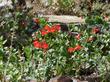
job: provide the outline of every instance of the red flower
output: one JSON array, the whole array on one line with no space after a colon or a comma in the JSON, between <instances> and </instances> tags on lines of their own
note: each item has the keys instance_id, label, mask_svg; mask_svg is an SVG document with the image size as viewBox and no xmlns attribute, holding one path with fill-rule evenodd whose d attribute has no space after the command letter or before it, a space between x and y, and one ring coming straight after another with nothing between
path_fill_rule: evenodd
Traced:
<instances>
[{"instance_id":1,"label":"red flower","mask_svg":"<svg viewBox=\"0 0 110 82\"><path fill-rule=\"evenodd\" d=\"M58 24L53 26L57 29L55 30L59 31L61 28L62 27Z\"/></svg>"},{"instance_id":2,"label":"red flower","mask_svg":"<svg viewBox=\"0 0 110 82\"><path fill-rule=\"evenodd\" d=\"M50 26L46 25L44 28L45 31L49 33L51 33L52 28Z\"/></svg>"},{"instance_id":3,"label":"red flower","mask_svg":"<svg viewBox=\"0 0 110 82\"><path fill-rule=\"evenodd\" d=\"M72 47L68 48L68 52L71 53L78 50L81 50L82 46L78 45L74 46L76 47Z\"/></svg>"},{"instance_id":4,"label":"red flower","mask_svg":"<svg viewBox=\"0 0 110 82\"><path fill-rule=\"evenodd\" d=\"M51 30L51 31L53 34L56 30L56 28L52 27Z\"/></svg>"},{"instance_id":5,"label":"red flower","mask_svg":"<svg viewBox=\"0 0 110 82\"><path fill-rule=\"evenodd\" d=\"M43 29L42 29L41 31L41 35L44 36L45 35L49 33L45 30Z\"/></svg>"},{"instance_id":6,"label":"red flower","mask_svg":"<svg viewBox=\"0 0 110 82\"><path fill-rule=\"evenodd\" d=\"M69 49L68 47L68 52L71 53L75 50L73 49L75 48L71 47Z\"/></svg>"},{"instance_id":7,"label":"red flower","mask_svg":"<svg viewBox=\"0 0 110 82\"><path fill-rule=\"evenodd\" d=\"M33 43L34 47L37 48L41 48L46 50L46 48L47 50L49 46L44 40L43 42L39 42L36 40L34 40Z\"/></svg>"},{"instance_id":8,"label":"red flower","mask_svg":"<svg viewBox=\"0 0 110 82\"><path fill-rule=\"evenodd\" d=\"M78 34L74 37L78 40L79 40L81 36L82 35Z\"/></svg>"},{"instance_id":9,"label":"red flower","mask_svg":"<svg viewBox=\"0 0 110 82\"><path fill-rule=\"evenodd\" d=\"M95 34L100 32L100 29L98 27L94 27L92 30L92 33Z\"/></svg>"},{"instance_id":10,"label":"red flower","mask_svg":"<svg viewBox=\"0 0 110 82\"><path fill-rule=\"evenodd\" d=\"M47 25L43 28L47 31L51 29L50 26Z\"/></svg>"},{"instance_id":11,"label":"red flower","mask_svg":"<svg viewBox=\"0 0 110 82\"><path fill-rule=\"evenodd\" d=\"M33 44L35 48L41 48L41 43L36 40L32 42L34 43Z\"/></svg>"},{"instance_id":12,"label":"red flower","mask_svg":"<svg viewBox=\"0 0 110 82\"><path fill-rule=\"evenodd\" d=\"M46 34L55 32L60 30L60 25L56 25L51 27L47 25L44 27L45 28L41 30L41 32L42 36L46 35Z\"/></svg>"},{"instance_id":13,"label":"red flower","mask_svg":"<svg viewBox=\"0 0 110 82\"><path fill-rule=\"evenodd\" d=\"M45 41L41 43L42 45L43 50L44 49L48 49L49 46Z\"/></svg>"},{"instance_id":14,"label":"red flower","mask_svg":"<svg viewBox=\"0 0 110 82\"><path fill-rule=\"evenodd\" d=\"M79 50L83 47L81 46L79 44L75 46L77 47L74 48L75 52L77 50Z\"/></svg>"}]
</instances>

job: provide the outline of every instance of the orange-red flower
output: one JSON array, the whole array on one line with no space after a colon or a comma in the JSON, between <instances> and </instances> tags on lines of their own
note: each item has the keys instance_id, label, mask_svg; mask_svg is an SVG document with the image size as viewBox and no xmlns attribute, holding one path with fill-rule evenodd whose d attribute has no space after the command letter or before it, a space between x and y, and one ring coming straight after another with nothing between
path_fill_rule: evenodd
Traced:
<instances>
[{"instance_id":1,"label":"orange-red flower","mask_svg":"<svg viewBox=\"0 0 110 82\"><path fill-rule=\"evenodd\" d=\"M70 47L68 48L68 52L71 53L78 50L81 50L82 46L80 46L79 44L74 47Z\"/></svg>"},{"instance_id":2,"label":"orange-red flower","mask_svg":"<svg viewBox=\"0 0 110 82\"><path fill-rule=\"evenodd\" d=\"M95 34L100 32L100 29L98 27L94 27L92 30L92 33Z\"/></svg>"},{"instance_id":3,"label":"orange-red flower","mask_svg":"<svg viewBox=\"0 0 110 82\"><path fill-rule=\"evenodd\" d=\"M74 47L75 52L77 50L79 50L83 47L79 45L79 44Z\"/></svg>"},{"instance_id":4,"label":"orange-red flower","mask_svg":"<svg viewBox=\"0 0 110 82\"><path fill-rule=\"evenodd\" d=\"M74 47L70 47L68 48L68 52L71 53L78 50L81 50L82 46L80 46L79 44Z\"/></svg>"},{"instance_id":5,"label":"orange-red flower","mask_svg":"<svg viewBox=\"0 0 110 82\"><path fill-rule=\"evenodd\" d=\"M45 41L41 43L42 45L43 50L44 49L48 49L49 46Z\"/></svg>"},{"instance_id":6,"label":"orange-red flower","mask_svg":"<svg viewBox=\"0 0 110 82\"><path fill-rule=\"evenodd\" d=\"M53 33L60 30L61 26L60 28L60 25L55 25L51 27L48 25L46 25L41 31L42 36L43 36L49 33Z\"/></svg>"},{"instance_id":7,"label":"orange-red flower","mask_svg":"<svg viewBox=\"0 0 110 82\"><path fill-rule=\"evenodd\" d=\"M51 28L51 33L54 33L56 30L56 28L54 27Z\"/></svg>"},{"instance_id":8,"label":"orange-red flower","mask_svg":"<svg viewBox=\"0 0 110 82\"><path fill-rule=\"evenodd\" d=\"M69 47L68 50L69 53L71 53L75 50L74 49L73 47Z\"/></svg>"},{"instance_id":9,"label":"orange-red flower","mask_svg":"<svg viewBox=\"0 0 110 82\"><path fill-rule=\"evenodd\" d=\"M54 26L56 30L57 31L58 31L62 28L61 27L58 23L57 25L54 25Z\"/></svg>"},{"instance_id":10,"label":"orange-red flower","mask_svg":"<svg viewBox=\"0 0 110 82\"><path fill-rule=\"evenodd\" d=\"M49 33L45 30L43 29L42 29L41 31L41 35L44 36L45 35Z\"/></svg>"},{"instance_id":11,"label":"orange-red flower","mask_svg":"<svg viewBox=\"0 0 110 82\"><path fill-rule=\"evenodd\" d=\"M79 40L81 36L81 34L78 34L74 37L78 40Z\"/></svg>"},{"instance_id":12,"label":"orange-red flower","mask_svg":"<svg viewBox=\"0 0 110 82\"><path fill-rule=\"evenodd\" d=\"M44 28L44 30L50 32L51 31L51 27L48 25L47 24Z\"/></svg>"},{"instance_id":13,"label":"orange-red flower","mask_svg":"<svg viewBox=\"0 0 110 82\"><path fill-rule=\"evenodd\" d=\"M41 43L36 40L32 42L34 43L33 44L35 48L41 48Z\"/></svg>"},{"instance_id":14,"label":"orange-red flower","mask_svg":"<svg viewBox=\"0 0 110 82\"><path fill-rule=\"evenodd\" d=\"M41 42L40 42L36 40L35 41L34 39L33 44L35 48L48 49L49 46L45 41Z\"/></svg>"}]
</instances>

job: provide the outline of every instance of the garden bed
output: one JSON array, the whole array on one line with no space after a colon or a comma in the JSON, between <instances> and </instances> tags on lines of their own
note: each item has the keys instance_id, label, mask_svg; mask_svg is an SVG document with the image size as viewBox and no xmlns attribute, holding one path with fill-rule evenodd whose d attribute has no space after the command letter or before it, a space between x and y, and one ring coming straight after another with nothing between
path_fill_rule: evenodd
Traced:
<instances>
[{"instance_id":1,"label":"garden bed","mask_svg":"<svg viewBox=\"0 0 110 82\"><path fill-rule=\"evenodd\" d=\"M1 17L0 22L0 74L0 78L1 82L3 82L6 80L12 82L23 82L21 81L27 82L33 79L41 81L45 79L49 81L52 78L59 76L64 76L66 75L70 77L74 77L75 79L73 80L76 80L80 82L82 80L90 82L108 82L110 81L109 77L110 67L110 26L107 19L107 21L106 22L107 17L100 16L98 15L94 15L81 17L62 15L64 16L48 15L43 15L43 17L40 17L36 15L29 15L31 14L26 12L30 11L28 9L22 12L19 7L16 7L16 10L10 9L8 9L2 13L3 17ZM10 15L6 16L5 16L4 12L9 13L10 11ZM66 78L68 77L57 77L61 80Z\"/></svg>"}]
</instances>

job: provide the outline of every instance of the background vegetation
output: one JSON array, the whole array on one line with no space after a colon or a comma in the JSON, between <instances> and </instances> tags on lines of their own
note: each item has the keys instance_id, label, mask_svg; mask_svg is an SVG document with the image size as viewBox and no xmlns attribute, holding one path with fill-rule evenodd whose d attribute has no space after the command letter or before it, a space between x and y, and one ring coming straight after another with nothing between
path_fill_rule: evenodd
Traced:
<instances>
[{"instance_id":1,"label":"background vegetation","mask_svg":"<svg viewBox=\"0 0 110 82\"><path fill-rule=\"evenodd\" d=\"M39 0L31 1L33 5L32 4L33 8L32 7L27 5L26 1L22 2L22 3L20 2L24 0L18 0L18 2L15 0L11 0L12 2L12 6L5 6L0 9L0 80L3 82L9 81L12 82L18 82L27 81L32 79L43 80L49 79L57 75L65 75L80 77L84 76L85 77L95 73L97 78L99 76L101 81L104 82L108 82L110 81L109 77L110 73L110 46L109 48L110 42L110 28L109 24L104 20L109 17L110 9L109 1L97 0L80 0L76 2L76 0L59 0L55 2L55 0L48 0L47 4L44 3ZM45 36L45 37L40 34L40 30L44 28L46 24L50 26L51 27L55 25L51 23L49 23L43 18L39 17L39 14L47 14L70 15L83 16L86 20L86 24L77 24L79 25L73 24L68 25L67 24L68 28L67 32L62 31L62 28L58 33L52 34ZM43 53L46 52L41 50L43 49L38 49L34 47L33 43L34 42L32 41L37 39L38 36L39 40L39 41L43 41L44 39L52 46L48 50L46 54ZM69 47L73 47L77 44L82 44L80 45L84 47L80 52L80 50L75 52L75 53L68 54L67 49L65 49L65 46L68 48ZM97 27L98 28L98 32L96 28L95 30L99 33L92 34L91 33L92 29ZM85 41L85 39L89 39L87 38L91 37L90 43ZM66 42L66 41L70 41L74 42L70 44L68 43L67 42L68 46L65 45ZM78 34L80 34L81 35L76 37L81 39L79 40L78 40L74 37ZM37 9L35 5L39 5ZM71 64L72 61L74 61L74 64ZM36 35L36 32L38 32L38 35ZM71 36L71 35L73 32L73 36ZM37 3L35 2L39 2L39 4ZM76 35L74 35L75 31ZM93 32L94 33L94 29Z\"/></svg>"}]
</instances>

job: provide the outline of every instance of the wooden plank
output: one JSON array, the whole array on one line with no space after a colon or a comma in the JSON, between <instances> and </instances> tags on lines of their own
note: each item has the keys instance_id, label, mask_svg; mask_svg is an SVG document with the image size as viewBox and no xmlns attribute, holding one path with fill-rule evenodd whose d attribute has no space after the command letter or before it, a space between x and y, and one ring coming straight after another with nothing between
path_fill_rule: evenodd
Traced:
<instances>
[{"instance_id":1,"label":"wooden plank","mask_svg":"<svg viewBox=\"0 0 110 82\"><path fill-rule=\"evenodd\" d=\"M51 22L55 22L68 23L84 23L85 21L85 20L81 18L76 16L62 15L43 15L43 17L48 18L48 21Z\"/></svg>"}]
</instances>

